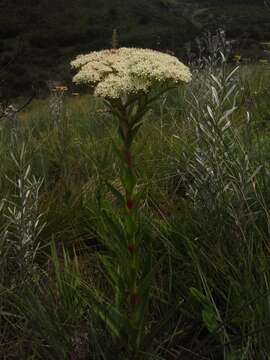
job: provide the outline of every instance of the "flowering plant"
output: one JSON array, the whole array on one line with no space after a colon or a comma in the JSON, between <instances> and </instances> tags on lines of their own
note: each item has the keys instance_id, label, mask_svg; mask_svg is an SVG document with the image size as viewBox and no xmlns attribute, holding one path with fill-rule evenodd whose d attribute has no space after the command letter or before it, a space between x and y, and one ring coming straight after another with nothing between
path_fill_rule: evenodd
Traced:
<instances>
[{"instance_id":1,"label":"flowering plant","mask_svg":"<svg viewBox=\"0 0 270 360\"><path fill-rule=\"evenodd\" d=\"M149 49L125 48L105 50L78 56L71 64L78 71L73 80L78 84L88 85L94 89L94 95L102 98L112 114L118 119L118 129L119 139L113 144L121 163L121 184L124 190L124 194L108 183L108 185L113 194L117 197L122 205L124 213L123 219L117 222L115 218L104 213L110 236L112 240L107 245L111 253L110 257L101 258L109 278L115 291L115 304L107 307L106 313L99 307L98 312L106 322L116 337L127 344L129 351L135 354L140 350L145 333L145 322L153 274L152 255L150 247L144 240L139 218L139 203L140 195L137 190L137 181L134 169L134 159L132 147L136 134L142 125L144 116L149 109L150 104L163 93L183 82L187 83L192 79L189 69L174 56Z\"/></svg>"},{"instance_id":2,"label":"flowering plant","mask_svg":"<svg viewBox=\"0 0 270 360\"><path fill-rule=\"evenodd\" d=\"M190 70L175 57L171 55L148 49L126 48L105 50L84 55L79 55L71 64L74 68L79 69L73 80L79 84L87 84L94 87L96 96L111 100L125 98L128 96L140 94L148 94L154 87L158 86L167 87L174 86L182 82L189 82L191 78Z\"/></svg>"}]
</instances>

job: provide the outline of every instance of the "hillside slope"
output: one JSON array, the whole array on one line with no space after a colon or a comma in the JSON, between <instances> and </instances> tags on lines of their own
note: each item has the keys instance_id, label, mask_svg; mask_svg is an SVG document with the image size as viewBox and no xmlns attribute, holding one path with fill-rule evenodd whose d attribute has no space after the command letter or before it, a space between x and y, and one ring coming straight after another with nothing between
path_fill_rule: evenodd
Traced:
<instances>
[{"instance_id":1,"label":"hillside slope","mask_svg":"<svg viewBox=\"0 0 270 360\"><path fill-rule=\"evenodd\" d=\"M162 49L169 49L183 56L183 45L192 39L205 29L214 29L222 25L226 28L231 37L242 37L259 41L270 39L270 12L266 11L262 1L234 0L221 1L217 0L109 0L41 0L2 0L0 4L0 68L9 64L1 76L1 86L21 92L29 91L33 83L37 87L44 87L45 82L50 79L66 82L70 81L69 62L77 53L109 47L111 40L111 35L114 28L118 29L120 46L138 46Z\"/></svg>"}]
</instances>

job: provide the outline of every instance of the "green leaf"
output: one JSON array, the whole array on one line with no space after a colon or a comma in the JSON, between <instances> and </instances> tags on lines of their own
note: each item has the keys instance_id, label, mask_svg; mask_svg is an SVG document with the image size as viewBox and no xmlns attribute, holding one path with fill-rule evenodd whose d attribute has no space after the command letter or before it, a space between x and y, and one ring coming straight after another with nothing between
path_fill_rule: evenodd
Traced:
<instances>
[{"instance_id":1,"label":"green leaf","mask_svg":"<svg viewBox=\"0 0 270 360\"><path fill-rule=\"evenodd\" d=\"M137 338L137 346L139 347L142 339L144 335L144 330L145 330L144 326L146 318L146 314L148 310L148 306L150 298L150 294L151 286L153 285L154 277L160 265L164 261L165 255L156 263L154 267L152 267L152 255L150 252L147 257L147 261L145 262L143 271L144 277L139 285L138 292L139 292L140 302L137 312L138 333Z\"/></svg>"},{"instance_id":2,"label":"green leaf","mask_svg":"<svg viewBox=\"0 0 270 360\"><path fill-rule=\"evenodd\" d=\"M93 291L86 283L84 287L87 294L87 301L90 307L100 319L104 322L107 327L111 332L113 336L120 338L124 338L127 336L129 328L129 324L127 320L113 305L106 303L102 297L97 291Z\"/></svg>"},{"instance_id":3,"label":"green leaf","mask_svg":"<svg viewBox=\"0 0 270 360\"><path fill-rule=\"evenodd\" d=\"M123 195L111 184L107 181L106 180L106 185L108 186L110 190L113 194L120 202L123 207L125 204L125 199Z\"/></svg>"},{"instance_id":4,"label":"green leaf","mask_svg":"<svg viewBox=\"0 0 270 360\"><path fill-rule=\"evenodd\" d=\"M128 194L132 194L134 188L136 184L136 178L133 173L129 168L122 168L121 175L121 180L123 185L127 191Z\"/></svg>"},{"instance_id":5,"label":"green leaf","mask_svg":"<svg viewBox=\"0 0 270 360\"><path fill-rule=\"evenodd\" d=\"M127 217L126 221L125 222L126 230L129 238L133 238L135 235L138 229L138 225L137 224L132 217Z\"/></svg>"},{"instance_id":6,"label":"green leaf","mask_svg":"<svg viewBox=\"0 0 270 360\"><path fill-rule=\"evenodd\" d=\"M141 127L143 123L143 120L137 123L136 124L132 129L132 134L133 138L136 136Z\"/></svg>"},{"instance_id":7,"label":"green leaf","mask_svg":"<svg viewBox=\"0 0 270 360\"><path fill-rule=\"evenodd\" d=\"M123 228L122 228L121 224L117 224L114 220L108 213L105 209L102 212L103 215L106 221L106 223L110 228L112 232L112 234L116 240L120 240L120 245L121 243L126 245L127 244L126 235Z\"/></svg>"},{"instance_id":8,"label":"green leaf","mask_svg":"<svg viewBox=\"0 0 270 360\"><path fill-rule=\"evenodd\" d=\"M206 305L210 304L209 303L209 302L206 296L201 293L200 291L193 287L191 287L190 290L191 295L200 303Z\"/></svg>"},{"instance_id":9,"label":"green leaf","mask_svg":"<svg viewBox=\"0 0 270 360\"><path fill-rule=\"evenodd\" d=\"M121 160L122 157L122 153L121 149L117 144L113 138L112 140L112 145L115 152Z\"/></svg>"},{"instance_id":10,"label":"green leaf","mask_svg":"<svg viewBox=\"0 0 270 360\"><path fill-rule=\"evenodd\" d=\"M99 258L104 267L106 271L105 275L108 279L112 286L116 286L119 287L120 290L123 291L125 290L125 284L121 275L118 271L115 270L115 264L111 262L110 263L110 258L102 255L100 255Z\"/></svg>"},{"instance_id":11,"label":"green leaf","mask_svg":"<svg viewBox=\"0 0 270 360\"><path fill-rule=\"evenodd\" d=\"M205 307L202 311L202 319L207 328L211 333L215 332L219 325L219 323L217 320L215 311L212 306L211 308L209 305L209 307Z\"/></svg>"},{"instance_id":12,"label":"green leaf","mask_svg":"<svg viewBox=\"0 0 270 360\"><path fill-rule=\"evenodd\" d=\"M206 296L201 293L200 291L195 288L190 288L190 291L193 297L203 306L202 315L202 320L205 325L210 332L215 332L219 325L216 314L215 310L211 303Z\"/></svg>"},{"instance_id":13,"label":"green leaf","mask_svg":"<svg viewBox=\"0 0 270 360\"><path fill-rule=\"evenodd\" d=\"M144 342L145 348L148 349L151 345L158 334L159 333L163 332L165 327L171 319L179 309L179 308L184 301L185 300L181 300L181 301L172 306L167 313L159 323L159 324L154 327L151 331L151 332L146 338Z\"/></svg>"}]
</instances>

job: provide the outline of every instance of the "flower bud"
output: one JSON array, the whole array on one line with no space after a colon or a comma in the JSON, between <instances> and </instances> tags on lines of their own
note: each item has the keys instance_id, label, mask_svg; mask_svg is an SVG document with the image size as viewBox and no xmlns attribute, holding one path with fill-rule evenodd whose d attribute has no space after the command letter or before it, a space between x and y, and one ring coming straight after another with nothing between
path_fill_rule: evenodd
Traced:
<instances>
[{"instance_id":1,"label":"flower bud","mask_svg":"<svg viewBox=\"0 0 270 360\"><path fill-rule=\"evenodd\" d=\"M132 156L130 152L128 151L126 155L126 162L129 167L132 165Z\"/></svg>"},{"instance_id":2,"label":"flower bud","mask_svg":"<svg viewBox=\"0 0 270 360\"><path fill-rule=\"evenodd\" d=\"M134 254L135 250L135 245L133 244L129 244L128 246L128 250L131 255Z\"/></svg>"},{"instance_id":3,"label":"flower bud","mask_svg":"<svg viewBox=\"0 0 270 360\"><path fill-rule=\"evenodd\" d=\"M132 210L134 206L134 204L132 200L130 199L128 199L127 202L127 208L130 210Z\"/></svg>"},{"instance_id":4,"label":"flower bud","mask_svg":"<svg viewBox=\"0 0 270 360\"><path fill-rule=\"evenodd\" d=\"M133 292L133 293L130 294L129 299L130 305L134 306L138 305L139 301L139 298L138 293Z\"/></svg>"}]
</instances>

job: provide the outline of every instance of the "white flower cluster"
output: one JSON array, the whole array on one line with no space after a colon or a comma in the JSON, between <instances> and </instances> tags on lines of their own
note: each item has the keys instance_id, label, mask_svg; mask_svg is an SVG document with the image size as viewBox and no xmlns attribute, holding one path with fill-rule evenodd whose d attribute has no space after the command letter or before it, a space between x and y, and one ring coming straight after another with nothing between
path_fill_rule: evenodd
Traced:
<instances>
[{"instance_id":1,"label":"white flower cluster","mask_svg":"<svg viewBox=\"0 0 270 360\"><path fill-rule=\"evenodd\" d=\"M74 82L80 84L87 84L95 88L95 96L111 99L118 99L125 95L135 94L139 92L148 92L150 89L158 84L165 87L173 86L181 82L189 82L191 79L191 74L188 67L183 64L175 57L171 55L148 49L128 48L119 48L121 49L104 50L84 55L80 55L70 64L75 68L79 70L73 79Z\"/></svg>"}]
</instances>

